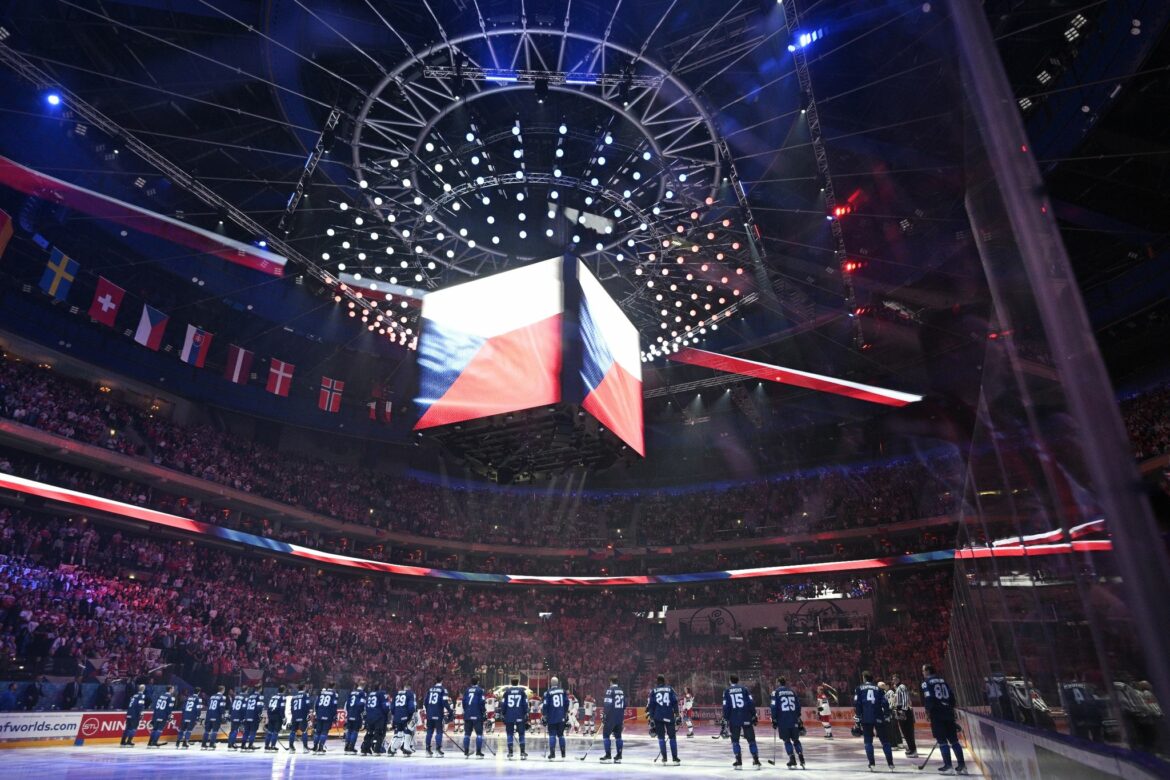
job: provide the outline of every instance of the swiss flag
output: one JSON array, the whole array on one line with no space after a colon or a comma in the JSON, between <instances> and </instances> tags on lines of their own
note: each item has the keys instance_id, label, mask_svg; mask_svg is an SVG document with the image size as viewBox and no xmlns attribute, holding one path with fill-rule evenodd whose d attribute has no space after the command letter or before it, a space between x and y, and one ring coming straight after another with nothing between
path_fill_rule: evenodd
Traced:
<instances>
[{"instance_id":1,"label":"swiss flag","mask_svg":"<svg viewBox=\"0 0 1170 780\"><path fill-rule=\"evenodd\" d=\"M270 362L268 379L266 388L268 392L284 397L288 397L291 386L291 382L296 365L273 358Z\"/></svg>"},{"instance_id":2,"label":"swiss flag","mask_svg":"<svg viewBox=\"0 0 1170 780\"><path fill-rule=\"evenodd\" d=\"M322 376L318 405L321 410L336 414L339 411L342 394L344 390L345 382Z\"/></svg>"},{"instance_id":3,"label":"swiss flag","mask_svg":"<svg viewBox=\"0 0 1170 780\"><path fill-rule=\"evenodd\" d=\"M95 321L110 327L114 326L116 315L120 307L125 291L105 278L100 276L98 282L91 305L88 311L88 316Z\"/></svg>"}]
</instances>

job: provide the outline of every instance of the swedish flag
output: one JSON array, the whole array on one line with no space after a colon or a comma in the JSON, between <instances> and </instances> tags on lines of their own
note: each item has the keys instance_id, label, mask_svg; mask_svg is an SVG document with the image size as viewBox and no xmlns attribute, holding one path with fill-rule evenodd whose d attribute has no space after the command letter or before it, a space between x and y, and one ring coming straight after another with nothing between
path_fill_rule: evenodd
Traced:
<instances>
[{"instance_id":1,"label":"swedish flag","mask_svg":"<svg viewBox=\"0 0 1170 780\"><path fill-rule=\"evenodd\" d=\"M49 261L39 283L40 289L57 301L65 299L74 280L79 270L79 263L71 259L58 249L54 248Z\"/></svg>"}]
</instances>

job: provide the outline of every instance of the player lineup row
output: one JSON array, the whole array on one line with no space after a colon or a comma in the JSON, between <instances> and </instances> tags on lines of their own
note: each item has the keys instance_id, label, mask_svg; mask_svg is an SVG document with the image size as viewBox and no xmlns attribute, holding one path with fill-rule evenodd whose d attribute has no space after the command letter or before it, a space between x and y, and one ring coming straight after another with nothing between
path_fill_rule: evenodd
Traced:
<instances>
[{"instance_id":1,"label":"player lineup row","mask_svg":"<svg viewBox=\"0 0 1170 780\"><path fill-rule=\"evenodd\" d=\"M613 675L599 707L590 695L579 701L553 678L541 697L512 677L510 685L486 691L475 676L456 699L438 677L419 700L409 684L392 694L377 686L355 686L344 702L332 683L314 693L301 684L292 693L283 685L266 698L260 688L228 692L221 686L204 701L199 689L187 696L179 712L177 748L186 749L200 720L205 724L200 745L204 750L216 750L221 726L228 725L227 749L251 751L263 725L265 751L279 751L281 732L287 727L287 751L296 752L298 737L306 752L324 754L332 727L343 722L344 753L368 755L413 755L417 730L424 729L426 755L443 756L443 738L449 724L462 734L462 746L454 735L447 738L467 757L485 758L485 724L491 734L498 719L504 723L508 758L528 759L528 731L546 731L549 760L566 759L566 734L577 731L590 737L586 758L596 737L595 715L600 714L603 753L599 761L621 763L628 696ZM888 733L895 720L913 716L903 685L894 697L875 686L872 674L866 671L854 693L855 721L854 736L863 737L869 769L875 769L874 737L878 739L890 770L895 767ZM694 737L694 698L688 687L683 702L661 674L646 701L646 719L664 765L680 765L676 730L685 724L688 737ZM939 771L965 773L951 688L926 664L923 668L922 695L943 765ZM742 769L741 739L747 742L753 768L761 768L755 728L758 724L757 707L749 689L733 673L722 697L722 729L731 740L734 768ZM781 675L770 697L771 722L784 746L790 768L806 766L801 738L805 733L798 695ZM171 721L177 706L174 686L169 686L153 700L148 747L160 747L159 739ZM129 701L121 745L129 748L148 703L145 685L140 685ZM827 738L832 738L828 701L823 688L818 688L818 708ZM950 764L952 751L958 764Z\"/></svg>"}]
</instances>

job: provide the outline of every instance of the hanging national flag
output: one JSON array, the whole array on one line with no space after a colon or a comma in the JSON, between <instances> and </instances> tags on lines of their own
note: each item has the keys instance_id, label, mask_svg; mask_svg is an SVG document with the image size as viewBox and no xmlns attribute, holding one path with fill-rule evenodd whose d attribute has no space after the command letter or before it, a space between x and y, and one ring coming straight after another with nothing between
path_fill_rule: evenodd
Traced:
<instances>
[{"instance_id":1,"label":"hanging national flag","mask_svg":"<svg viewBox=\"0 0 1170 780\"><path fill-rule=\"evenodd\" d=\"M98 283L87 315L95 321L110 327L114 326L116 316L123 298L125 291L105 278L99 276Z\"/></svg>"},{"instance_id":2,"label":"hanging national flag","mask_svg":"<svg viewBox=\"0 0 1170 780\"><path fill-rule=\"evenodd\" d=\"M231 343L229 347L227 364L225 368L225 378L236 384L248 384L254 353Z\"/></svg>"},{"instance_id":3,"label":"hanging national flag","mask_svg":"<svg viewBox=\"0 0 1170 780\"><path fill-rule=\"evenodd\" d=\"M270 369L266 388L268 392L284 397L288 397L291 386L291 382L296 365L273 358L270 362Z\"/></svg>"},{"instance_id":4,"label":"hanging national flag","mask_svg":"<svg viewBox=\"0 0 1170 780\"><path fill-rule=\"evenodd\" d=\"M2 257L9 241L11 239L14 230L11 218L6 212L0 209L0 257Z\"/></svg>"},{"instance_id":5,"label":"hanging national flag","mask_svg":"<svg viewBox=\"0 0 1170 780\"><path fill-rule=\"evenodd\" d=\"M40 289L57 301L65 299L74 280L79 270L79 263L71 259L58 249L53 247L50 258L39 284Z\"/></svg>"},{"instance_id":6,"label":"hanging national flag","mask_svg":"<svg viewBox=\"0 0 1170 780\"><path fill-rule=\"evenodd\" d=\"M189 324L187 330L184 344L179 358L184 362L202 368L205 362L213 336L213 334Z\"/></svg>"},{"instance_id":7,"label":"hanging national flag","mask_svg":"<svg viewBox=\"0 0 1170 780\"><path fill-rule=\"evenodd\" d=\"M391 421L392 413L392 401L380 399L372 399L367 404L369 419L373 421L387 423Z\"/></svg>"},{"instance_id":8,"label":"hanging national flag","mask_svg":"<svg viewBox=\"0 0 1170 780\"><path fill-rule=\"evenodd\" d=\"M321 410L336 414L339 411L342 394L344 390L345 382L322 376L321 389L320 387L318 405Z\"/></svg>"},{"instance_id":9,"label":"hanging national flag","mask_svg":"<svg viewBox=\"0 0 1170 780\"><path fill-rule=\"evenodd\" d=\"M169 317L160 311L144 304L139 323L134 336L136 342L156 352L160 347Z\"/></svg>"}]
</instances>

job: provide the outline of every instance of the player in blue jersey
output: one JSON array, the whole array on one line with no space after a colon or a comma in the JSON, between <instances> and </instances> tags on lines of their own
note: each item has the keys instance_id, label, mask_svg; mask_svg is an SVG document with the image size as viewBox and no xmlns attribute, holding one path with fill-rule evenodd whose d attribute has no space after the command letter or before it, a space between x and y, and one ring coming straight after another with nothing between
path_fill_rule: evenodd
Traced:
<instances>
[{"instance_id":1,"label":"player in blue jersey","mask_svg":"<svg viewBox=\"0 0 1170 780\"><path fill-rule=\"evenodd\" d=\"M315 709L315 727L313 753L320 754L327 752L325 747L330 731L336 718L339 706L339 698L331 681L317 694Z\"/></svg>"},{"instance_id":2,"label":"player in blue jersey","mask_svg":"<svg viewBox=\"0 0 1170 780\"><path fill-rule=\"evenodd\" d=\"M894 769L892 750L887 737L888 725L891 715L886 695L874 684L872 672L866 671L862 673L862 684L855 689L854 703L855 707L855 719L861 726L864 746L869 768L873 772L875 764L873 741L876 732L889 768Z\"/></svg>"},{"instance_id":3,"label":"player in blue jersey","mask_svg":"<svg viewBox=\"0 0 1170 780\"><path fill-rule=\"evenodd\" d=\"M417 709L416 697L408 683L402 689L395 693L390 711L393 730L391 741L390 755L394 756L400 749L407 757L414 753L414 716Z\"/></svg>"},{"instance_id":4,"label":"player in blue jersey","mask_svg":"<svg viewBox=\"0 0 1170 780\"><path fill-rule=\"evenodd\" d=\"M158 740L169 723L176 704L174 693L174 686L166 686L164 692L155 698L151 722L151 732L147 747L160 747Z\"/></svg>"},{"instance_id":5,"label":"player in blue jersey","mask_svg":"<svg viewBox=\"0 0 1170 780\"><path fill-rule=\"evenodd\" d=\"M181 722L175 749L184 748L189 748L189 739L199 718L202 707L201 689L197 687L187 697L181 709Z\"/></svg>"},{"instance_id":6,"label":"player in blue jersey","mask_svg":"<svg viewBox=\"0 0 1170 780\"><path fill-rule=\"evenodd\" d=\"M218 734L221 723L227 711L229 703L224 688L221 684L213 695L209 696L204 724L204 731L201 745L202 749L215 749L218 739Z\"/></svg>"},{"instance_id":7,"label":"player in blue jersey","mask_svg":"<svg viewBox=\"0 0 1170 780\"><path fill-rule=\"evenodd\" d=\"M426 750L428 757L432 756L432 735L434 735L434 750L440 758L445 754L441 748L445 722L449 724L454 718L454 711L449 693L443 684L442 676L435 678L435 682L427 691L424 698L424 706L426 717Z\"/></svg>"},{"instance_id":8,"label":"player in blue jersey","mask_svg":"<svg viewBox=\"0 0 1170 780\"><path fill-rule=\"evenodd\" d=\"M241 749L249 751L256 750L255 741L262 717L264 706L262 688L258 686L249 692L246 698L243 717L244 731Z\"/></svg>"},{"instance_id":9,"label":"player in blue jersey","mask_svg":"<svg viewBox=\"0 0 1170 780\"><path fill-rule=\"evenodd\" d=\"M307 690L303 683L297 686L297 690L289 698L290 723L289 744L289 751L296 753L295 742L298 733L300 733L304 750L309 751L308 738L309 734L308 723L310 711L314 700L311 691Z\"/></svg>"},{"instance_id":10,"label":"player in blue jersey","mask_svg":"<svg viewBox=\"0 0 1170 780\"><path fill-rule=\"evenodd\" d=\"M664 763L667 761L667 744L669 740L671 759L676 766L680 764L677 751L676 729L681 723L678 699L674 689L666 683L665 675L657 675L657 686L650 691L646 709L652 732L657 735L660 751L660 756Z\"/></svg>"},{"instance_id":11,"label":"player in blue jersey","mask_svg":"<svg viewBox=\"0 0 1170 780\"><path fill-rule=\"evenodd\" d=\"M519 677L512 677L510 686L504 689L499 703L499 707L505 725L507 745L509 759L514 758L514 740L518 740L521 760L527 760L526 743L525 735L527 730L528 707L526 690L519 685Z\"/></svg>"},{"instance_id":12,"label":"player in blue jersey","mask_svg":"<svg viewBox=\"0 0 1170 780\"><path fill-rule=\"evenodd\" d=\"M798 760L801 768L805 766L802 746L800 741L802 721L800 704L797 695L788 685L785 677L781 676L777 678L777 687L772 691L771 708L772 723L784 745L785 751L788 756L787 768L796 768Z\"/></svg>"},{"instance_id":13,"label":"player in blue jersey","mask_svg":"<svg viewBox=\"0 0 1170 780\"><path fill-rule=\"evenodd\" d=\"M565 758L566 749L565 730L568 719L567 713L568 699L566 692L560 687L558 678L554 676L550 680L550 687L545 691L542 707L542 718L547 729L549 744L548 760L554 760L556 753L556 748L559 742L561 759Z\"/></svg>"},{"instance_id":14,"label":"player in blue jersey","mask_svg":"<svg viewBox=\"0 0 1170 780\"><path fill-rule=\"evenodd\" d=\"M738 770L742 768L742 760L740 744L741 733L747 741L753 760L753 766L757 769L762 769L754 729L758 721L754 700L747 688L739 684L738 675L732 674L729 678L730 686L724 691L723 702L723 716L730 726L734 759L733 768Z\"/></svg>"},{"instance_id":15,"label":"player in blue jersey","mask_svg":"<svg viewBox=\"0 0 1170 780\"><path fill-rule=\"evenodd\" d=\"M465 726L463 744L463 750L466 757L470 757L470 741L473 731L476 737L476 749L475 756L481 759L485 757L482 751L483 745L483 728L486 715L486 698L484 689L479 685L478 677L473 677L463 695L462 702Z\"/></svg>"},{"instance_id":16,"label":"player in blue jersey","mask_svg":"<svg viewBox=\"0 0 1170 780\"><path fill-rule=\"evenodd\" d=\"M265 750L271 752L277 752L280 731L283 727L286 705L286 687L282 684L274 694L269 697L266 705L265 742Z\"/></svg>"},{"instance_id":17,"label":"player in blue jersey","mask_svg":"<svg viewBox=\"0 0 1170 780\"><path fill-rule=\"evenodd\" d=\"M617 751L612 756L613 763L621 763L622 759L623 743L622 735L623 731L626 703L626 696L624 691L618 684L618 677L614 674L610 679L610 684L604 693L602 717L603 721L603 739L604 755L600 758L600 762L609 762L611 758L611 736Z\"/></svg>"},{"instance_id":18,"label":"player in blue jersey","mask_svg":"<svg viewBox=\"0 0 1170 780\"><path fill-rule=\"evenodd\" d=\"M142 715L147 705L146 686L140 684L135 693L131 696L127 706L126 723L121 740L120 747L134 747L133 739L137 732L140 724Z\"/></svg>"},{"instance_id":19,"label":"player in blue jersey","mask_svg":"<svg viewBox=\"0 0 1170 780\"><path fill-rule=\"evenodd\" d=\"M380 755L385 752L384 743L389 711L389 698L386 692L380 685L371 685L366 697L366 707L364 716L365 728L365 735L362 742L361 755Z\"/></svg>"},{"instance_id":20,"label":"player in blue jersey","mask_svg":"<svg viewBox=\"0 0 1170 780\"><path fill-rule=\"evenodd\" d=\"M966 774L963 751L958 739L958 729L955 716L955 702L952 690L941 675L936 674L932 665L926 663L922 668L924 680L921 685L924 706L931 728L932 735L937 742L944 765L939 769L939 773L948 773L952 770L951 755L953 750L956 763L953 768L957 774Z\"/></svg>"},{"instance_id":21,"label":"player in blue jersey","mask_svg":"<svg viewBox=\"0 0 1170 780\"><path fill-rule=\"evenodd\" d=\"M358 684L350 693L346 700L345 709L346 716L344 753L357 753L356 742L362 727L362 720L364 715L366 703L366 695L362 685Z\"/></svg>"},{"instance_id":22,"label":"player in blue jersey","mask_svg":"<svg viewBox=\"0 0 1170 780\"><path fill-rule=\"evenodd\" d=\"M230 727L227 746L229 750L237 750L236 740L243 728L244 716L248 687L243 687L231 697L231 702L229 715L230 721Z\"/></svg>"}]
</instances>

